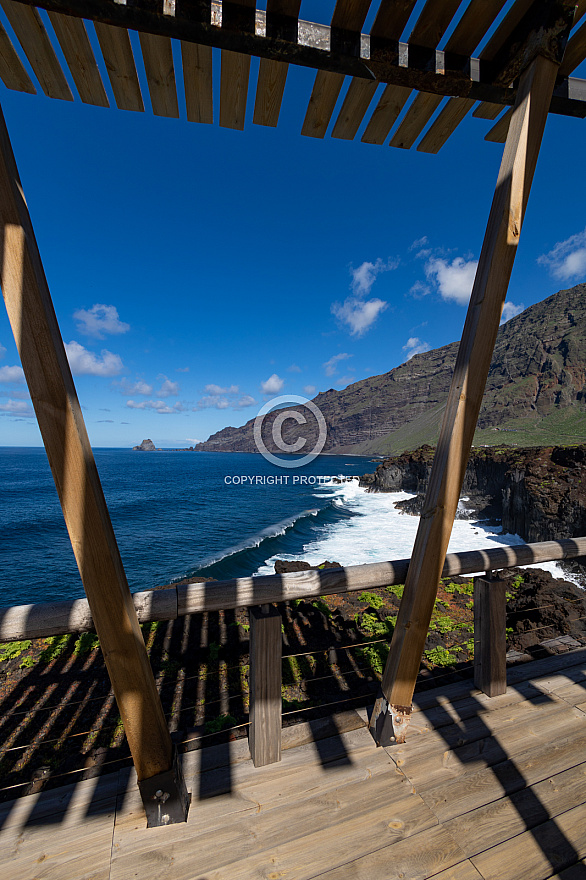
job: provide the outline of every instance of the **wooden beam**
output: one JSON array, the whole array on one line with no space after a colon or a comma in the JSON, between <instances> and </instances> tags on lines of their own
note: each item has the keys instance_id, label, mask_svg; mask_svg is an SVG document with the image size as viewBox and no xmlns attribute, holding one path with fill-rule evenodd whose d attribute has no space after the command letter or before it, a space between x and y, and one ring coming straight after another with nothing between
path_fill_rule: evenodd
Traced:
<instances>
[{"instance_id":1,"label":"wooden beam","mask_svg":"<svg viewBox=\"0 0 586 880\"><path fill-rule=\"evenodd\" d=\"M437 153L443 146L474 105L474 101L464 98L451 98L417 146L417 151L432 153Z\"/></svg>"},{"instance_id":2,"label":"wooden beam","mask_svg":"<svg viewBox=\"0 0 586 880\"><path fill-rule=\"evenodd\" d=\"M497 122L489 131L485 136L484 140L499 143L505 143L512 115L512 108L503 113Z\"/></svg>"},{"instance_id":3,"label":"wooden beam","mask_svg":"<svg viewBox=\"0 0 586 880\"><path fill-rule=\"evenodd\" d=\"M172 745L117 545L48 288L4 119L0 112L0 228L2 247L0 270L2 291L76 559L122 719L139 780L144 780L170 770L172 765Z\"/></svg>"},{"instance_id":4,"label":"wooden beam","mask_svg":"<svg viewBox=\"0 0 586 880\"><path fill-rule=\"evenodd\" d=\"M109 107L109 103L83 20L49 11L48 15L70 70L81 100L85 103L98 106Z\"/></svg>"},{"instance_id":5,"label":"wooden beam","mask_svg":"<svg viewBox=\"0 0 586 880\"><path fill-rule=\"evenodd\" d=\"M474 685L491 698L505 693L507 688L506 673L506 599L507 581L487 577L474 579Z\"/></svg>"},{"instance_id":6,"label":"wooden beam","mask_svg":"<svg viewBox=\"0 0 586 880\"><path fill-rule=\"evenodd\" d=\"M422 513L389 654L382 681L382 691L371 717L371 729L378 742L389 741L394 734L404 738L404 733L393 733L392 716L410 714L412 696L432 613L482 399L497 333L555 81L559 64L538 56L521 78L475 279Z\"/></svg>"},{"instance_id":7,"label":"wooden beam","mask_svg":"<svg viewBox=\"0 0 586 880\"><path fill-rule=\"evenodd\" d=\"M116 103L119 109L140 112L144 112L144 106L128 32L125 28L113 26L96 21L94 25L110 81Z\"/></svg>"},{"instance_id":8,"label":"wooden beam","mask_svg":"<svg viewBox=\"0 0 586 880\"><path fill-rule=\"evenodd\" d=\"M265 605L249 609L250 627L250 695L250 722L249 739L251 756L255 767L264 766L281 760L281 726L282 704L281 690L282 680L281 669L282 653L281 616L274 606Z\"/></svg>"},{"instance_id":9,"label":"wooden beam","mask_svg":"<svg viewBox=\"0 0 586 880\"><path fill-rule=\"evenodd\" d=\"M239 578L211 583L171 584L162 589L141 591L133 594L132 598L140 623L162 620L172 620L185 615L300 599L309 599L325 595L344 594L404 583L408 571L409 559L337 568L249 578ZM0 641L11 641L95 630L87 598L60 602L6 607L0 607ZM502 545L487 549L447 554L441 577L470 574L483 570L495 570L586 556L586 537L532 544Z\"/></svg>"},{"instance_id":10,"label":"wooden beam","mask_svg":"<svg viewBox=\"0 0 586 880\"><path fill-rule=\"evenodd\" d=\"M140 32L139 36L153 113L155 115L164 117L179 118L179 112L171 40L167 37Z\"/></svg>"},{"instance_id":11,"label":"wooden beam","mask_svg":"<svg viewBox=\"0 0 586 880\"><path fill-rule=\"evenodd\" d=\"M36 9L12 0L0 0L3 9L45 94L52 98L73 101L73 96L53 48L43 23Z\"/></svg>"},{"instance_id":12,"label":"wooden beam","mask_svg":"<svg viewBox=\"0 0 586 880\"><path fill-rule=\"evenodd\" d=\"M14 48L10 39L3 26L0 23L0 77L8 89L26 92L30 94L36 94L36 90L21 61Z\"/></svg>"},{"instance_id":13,"label":"wooden beam","mask_svg":"<svg viewBox=\"0 0 586 880\"><path fill-rule=\"evenodd\" d=\"M247 101L251 56L222 49L221 58L220 111L219 118L219 126L240 130L244 130Z\"/></svg>"},{"instance_id":14,"label":"wooden beam","mask_svg":"<svg viewBox=\"0 0 586 880\"><path fill-rule=\"evenodd\" d=\"M212 64L212 47L181 41L181 52L187 116L188 121L192 122L209 124L213 124L213 87Z\"/></svg>"}]
</instances>

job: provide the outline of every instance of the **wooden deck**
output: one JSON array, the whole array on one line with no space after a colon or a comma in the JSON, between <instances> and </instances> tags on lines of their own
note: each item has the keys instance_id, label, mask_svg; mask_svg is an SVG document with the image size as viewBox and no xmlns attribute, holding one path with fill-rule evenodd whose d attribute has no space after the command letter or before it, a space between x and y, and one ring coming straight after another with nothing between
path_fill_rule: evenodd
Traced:
<instances>
[{"instance_id":1,"label":"wooden deck","mask_svg":"<svg viewBox=\"0 0 586 880\"><path fill-rule=\"evenodd\" d=\"M147 830L133 774L127 770L49 792L32 795L0 806L0 875L10 880L131 880L307 880L318 877L328 880L416 880L433 876L437 880L573 880L586 875L586 648L509 669L509 687L505 695L489 699L466 682L419 694L407 744L378 750L364 727L365 712L342 714L325 738L318 739L321 722L285 731L282 763L254 769L245 740L183 755L184 766L193 801L188 823Z\"/></svg>"}]
</instances>

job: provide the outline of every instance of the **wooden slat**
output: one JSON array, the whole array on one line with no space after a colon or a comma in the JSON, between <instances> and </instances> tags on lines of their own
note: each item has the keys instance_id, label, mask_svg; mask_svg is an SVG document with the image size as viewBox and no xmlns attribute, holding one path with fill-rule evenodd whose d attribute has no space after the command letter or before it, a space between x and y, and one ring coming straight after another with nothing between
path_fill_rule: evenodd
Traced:
<instances>
[{"instance_id":1,"label":"wooden slat","mask_svg":"<svg viewBox=\"0 0 586 880\"><path fill-rule=\"evenodd\" d=\"M494 21L507 0L493 0L489 3L484 0L472 0L445 46L445 51L465 55L472 55L474 50ZM420 93L413 102L396 133L390 142L391 146L410 149L443 99L439 96ZM464 117L452 112L449 117L452 125L457 118L459 122ZM446 120L441 122L444 141L447 137Z\"/></svg>"},{"instance_id":2,"label":"wooden slat","mask_svg":"<svg viewBox=\"0 0 586 880\"><path fill-rule=\"evenodd\" d=\"M452 528L505 298L557 73L559 65L539 56L521 77L511 126L500 170L458 354L420 522L382 683L382 691L390 706L410 707L415 683L434 605L440 574ZM385 706L380 698L371 719L373 730Z\"/></svg>"},{"instance_id":3,"label":"wooden slat","mask_svg":"<svg viewBox=\"0 0 586 880\"><path fill-rule=\"evenodd\" d=\"M260 63L253 120L254 124L277 127L288 71L288 64L271 59L261 58ZM267 18L272 14L285 15L297 18L300 10L301 0L267 0Z\"/></svg>"},{"instance_id":4,"label":"wooden slat","mask_svg":"<svg viewBox=\"0 0 586 880\"><path fill-rule=\"evenodd\" d=\"M107 25L98 21L94 22L96 33L104 59L116 103L119 109L141 112L145 111L128 31L124 28Z\"/></svg>"},{"instance_id":5,"label":"wooden slat","mask_svg":"<svg viewBox=\"0 0 586 880\"><path fill-rule=\"evenodd\" d=\"M44 92L50 97L64 100L73 101L73 96L38 12L35 8L10 0L1 0L1 4L8 19Z\"/></svg>"},{"instance_id":6,"label":"wooden slat","mask_svg":"<svg viewBox=\"0 0 586 880\"><path fill-rule=\"evenodd\" d=\"M387 85L367 125L361 140L365 143L382 145L412 92L411 88Z\"/></svg>"},{"instance_id":7,"label":"wooden slat","mask_svg":"<svg viewBox=\"0 0 586 880\"><path fill-rule=\"evenodd\" d=\"M139 36L153 113L158 116L178 118L179 114L171 41L168 37L139 32Z\"/></svg>"},{"instance_id":8,"label":"wooden slat","mask_svg":"<svg viewBox=\"0 0 586 880\"><path fill-rule=\"evenodd\" d=\"M220 111L219 120L220 126L239 130L244 130L248 90L249 77L251 57L246 55L222 49L221 60Z\"/></svg>"},{"instance_id":9,"label":"wooden slat","mask_svg":"<svg viewBox=\"0 0 586 880\"><path fill-rule=\"evenodd\" d=\"M503 105L489 102L481 102L475 109L473 113L473 117L492 120L497 118L503 110Z\"/></svg>"},{"instance_id":10,"label":"wooden slat","mask_svg":"<svg viewBox=\"0 0 586 880\"><path fill-rule=\"evenodd\" d=\"M260 63L253 120L254 124L277 127L288 71L288 64L271 59L261 58Z\"/></svg>"},{"instance_id":11,"label":"wooden slat","mask_svg":"<svg viewBox=\"0 0 586 880\"><path fill-rule=\"evenodd\" d=\"M570 75L582 62L586 57L586 23L584 23L571 37L567 44L562 63L560 66L560 75L565 77Z\"/></svg>"},{"instance_id":12,"label":"wooden slat","mask_svg":"<svg viewBox=\"0 0 586 880\"><path fill-rule=\"evenodd\" d=\"M345 78L343 74L339 74L326 71L318 71L302 128L302 135L319 138L324 137Z\"/></svg>"},{"instance_id":13,"label":"wooden slat","mask_svg":"<svg viewBox=\"0 0 586 880\"><path fill-rule=\"evenodd\" d=\"M418 145L417 150L422 152L437 153L443 146L474 105L474 101L464 98L451 98L433 124L428 130Z\"/></svg>"},{"instance_id":14,"label":"wooden slat","mask_svg":"<svg viewBox=\"0 0 586 880\"><path fill-rule=\"evenodd\" d=\"M527 831L476 856L471 860L485 880L544 880L551 877L552 870L560 870L567 867L586 856L586 824L584 820L584 806L580 805L563 813L531 830Z\"/></svg>"},{"instance_id":15,"label":"wooden slat","mask_svg":"<svg viewBox=\"0 0 586 880\"><path fill-rule=\"evenodd\" d=\"M50 11L48 15L70 70L81 100L85 103L99 106L108 107L109 103L99 71L94 54L89 41L84 21L79 18Z\"/></svg>"},{"instance_id":16,"label":"wooden slat","mask_svg":"<svg viewBox=\"0 0 586 880\"><path fill-rule=\"evenodd\" d=\"M354 138L379 85L378 81L370 81L353 77L347 92L332 132L332 137L350 140Z\"/></svg>"},{"instance_id":17,"label":"wooden slat","mask_svg":"<svg viewBox=\"0 0 586 880\"><path fill-rule=\"evenodd\" d=\"M9 89L26 92L30 94L36 94L36 90L16 52L8 35L0 23L0 77Z\"/></svg>"},{"instance_id":18,"label":"wooden slat","mask_svg":"<svg viewBox=\"0 0 586 880\"><path fill-rule=\"evenodd\" d=\"M281 687L282 683L281 668L282 647L281 624L281 614L274 605L253 608L249 609L250 629L250 671L249 675L250 687L250 725L249 738L251 757L256 768L281 761L281 718L282 706Z\"/></svg>"},{"instance_id":19,"label":"wooden slat","mask_svg":"<svg viewBox=\"0 0 586 880\"><path fill-rule=\"evenodd\" d=\"M416 0L382 0L371 29L371 36L387 39L395 40L399 40L401 36L415 5Z\"/></svg>"},{"instance_id":20,"label":"wooden slat","mask_svg":"<svg viewBox=\"0 0 586 880\"><path fill-rule=\"evenodd\" d=\"M212 65L212 47L181 41L181 50L187 117L188 121L192 122L209 124L213 123L213 88Z\"/></svg>"},{"instance_id":21,"label":"wooden slat","mask_svg":"<svg viewBox=\"0 0 586 880\"><path fill-rule=\"evenodd\" d=\"M500 118L498 121L485 136L485 140L498 143L505 143L512 115L512 109L508 109Z\"/></svg>"},{"instance_id":22,"label":"wooden slat","mask_svg":"<svg viewBox=\"0 0 586 880\"><path fill-rule=\"evenodd\" d=\"M239 130L244 130L247 103L251 56L227 50L221 51L220 111L219 120L220 126ZM256 5L256 0L237 0L242 7L254 9Z\"/></svg>"},{"instance_id":23,"label":"wooden slat","mask_svg":"<svg viewBox=\"0 0 586 880\"><path fill-rule=\"evenodd\" d=\"M492 60L505 43L509 38L516 27L527 12L532 4L533 0L516 0L480 55L481 60ZM495 108L500 105L495 105L489 102L482 102L472 115L482 118L495 119L502 108L501 106L497 112Z\"/></svg>"},{"instance_id":24,"label":"wooden slat","mask_svg":"<svg viewBox=\"0 0 586 880\"><path fill-rule=\"evenodd\" d=\"M326 132L344 81L344 75L326 71L318 71L302 128L302 135L323 138ZM332 28L339 28L359 33L368 12L371 0L337 0L331 23ZM356 130L360 123L360 118L356 125Z\"/></svg>"},{"instance_id":25,"label":"wooden slat","mask_svg":"<svg viewBox=\"0 0 586 880\"><path fill-rule=\"evenodd\" d=\"M415 97L408 111L390 142L390 146L405 149L410 149L423 129L443 100L443 97L429 93L419 92Z\"/></svg>"},{"instance_id":26,"label":"wooden slat","mask_svg":"<svg viewBox=\"0 0 586 880\"><path fill-rule=\"evenodd\" d=\"M409 37L409 42L432 49L436 47L450 23L460 4L459 0L428 0L418 18ZM362 137L364 143L383 144L387 136L413 90L400 86L387 85ZM433 99L418 101L418 107L425 105L427 110L434 103ZM441 103L437 100L436 107ZM414 134L414 140L419 131ZM430 114L435 110L434 106Z\"/></svg>"}]
</instances>

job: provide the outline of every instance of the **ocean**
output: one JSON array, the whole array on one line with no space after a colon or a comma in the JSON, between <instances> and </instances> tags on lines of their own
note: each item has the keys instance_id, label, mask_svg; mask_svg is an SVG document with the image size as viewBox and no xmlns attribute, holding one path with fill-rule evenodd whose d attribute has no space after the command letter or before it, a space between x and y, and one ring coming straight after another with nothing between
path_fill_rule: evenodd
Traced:
<instances>
[{"instance_id":1,"label":"ocean","mask_svg":"<svg viewBox=\"0 0 586 880\"><path fill-rule=\"evenodd\" d=\"M126 449L94 449L94 454L131 590L144 590L198 574L223 578L273 573L275 559L302 559L316 565L327 559L346 565L405 558L411 555L418 520L393 508L396 501L409 496L405 493L377 494L360 489L357 480L335 482L337 476L357 477L376 468L371 458L323 455L301 468L280 469L257 454L172 452L142 453ZM44 448L0 448L0 606L80 598L84 595ZM470 520L456 520L448 552L462 551L523 542L517 535L502 535L500 527ZM557 563L542 565L558 577L565 576Z\"/></svg>"}]
</instances>

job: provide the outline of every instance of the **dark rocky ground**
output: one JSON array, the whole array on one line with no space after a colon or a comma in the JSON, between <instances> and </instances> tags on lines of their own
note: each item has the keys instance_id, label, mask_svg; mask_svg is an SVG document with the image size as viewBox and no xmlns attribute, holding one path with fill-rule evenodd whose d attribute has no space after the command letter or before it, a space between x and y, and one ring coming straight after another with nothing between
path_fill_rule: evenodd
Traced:
<instances>
[{"instance_id":1,"label":"dark rocky ground","mask_svg":"<svg viewBox=\"0 0 586 880\"><path fill-rule=\"evenodd\" d=\"M91 776L129 763L127 747L97 639L89 634L10 644L0 648L0 736L0 796L2 800ZM403 588L389 588L281 604L283 639L283 724L287 725L372 702L377 691ZM201 614L170 622L144 625L143 633L173 738L183 750L246 734L248 703L248 614L243 610ZM517 652L519 661L569 648L567 644L542 645L558 636L572 637L586 645L586 594L568 582L556 581L540 570L508 571L508 648ZM472 582L466 577L441 582L417 686L418 690L471 675L473 643ZM289 570L296 564L284 563L278 569Z\"/></svg>"}]
</instances>

